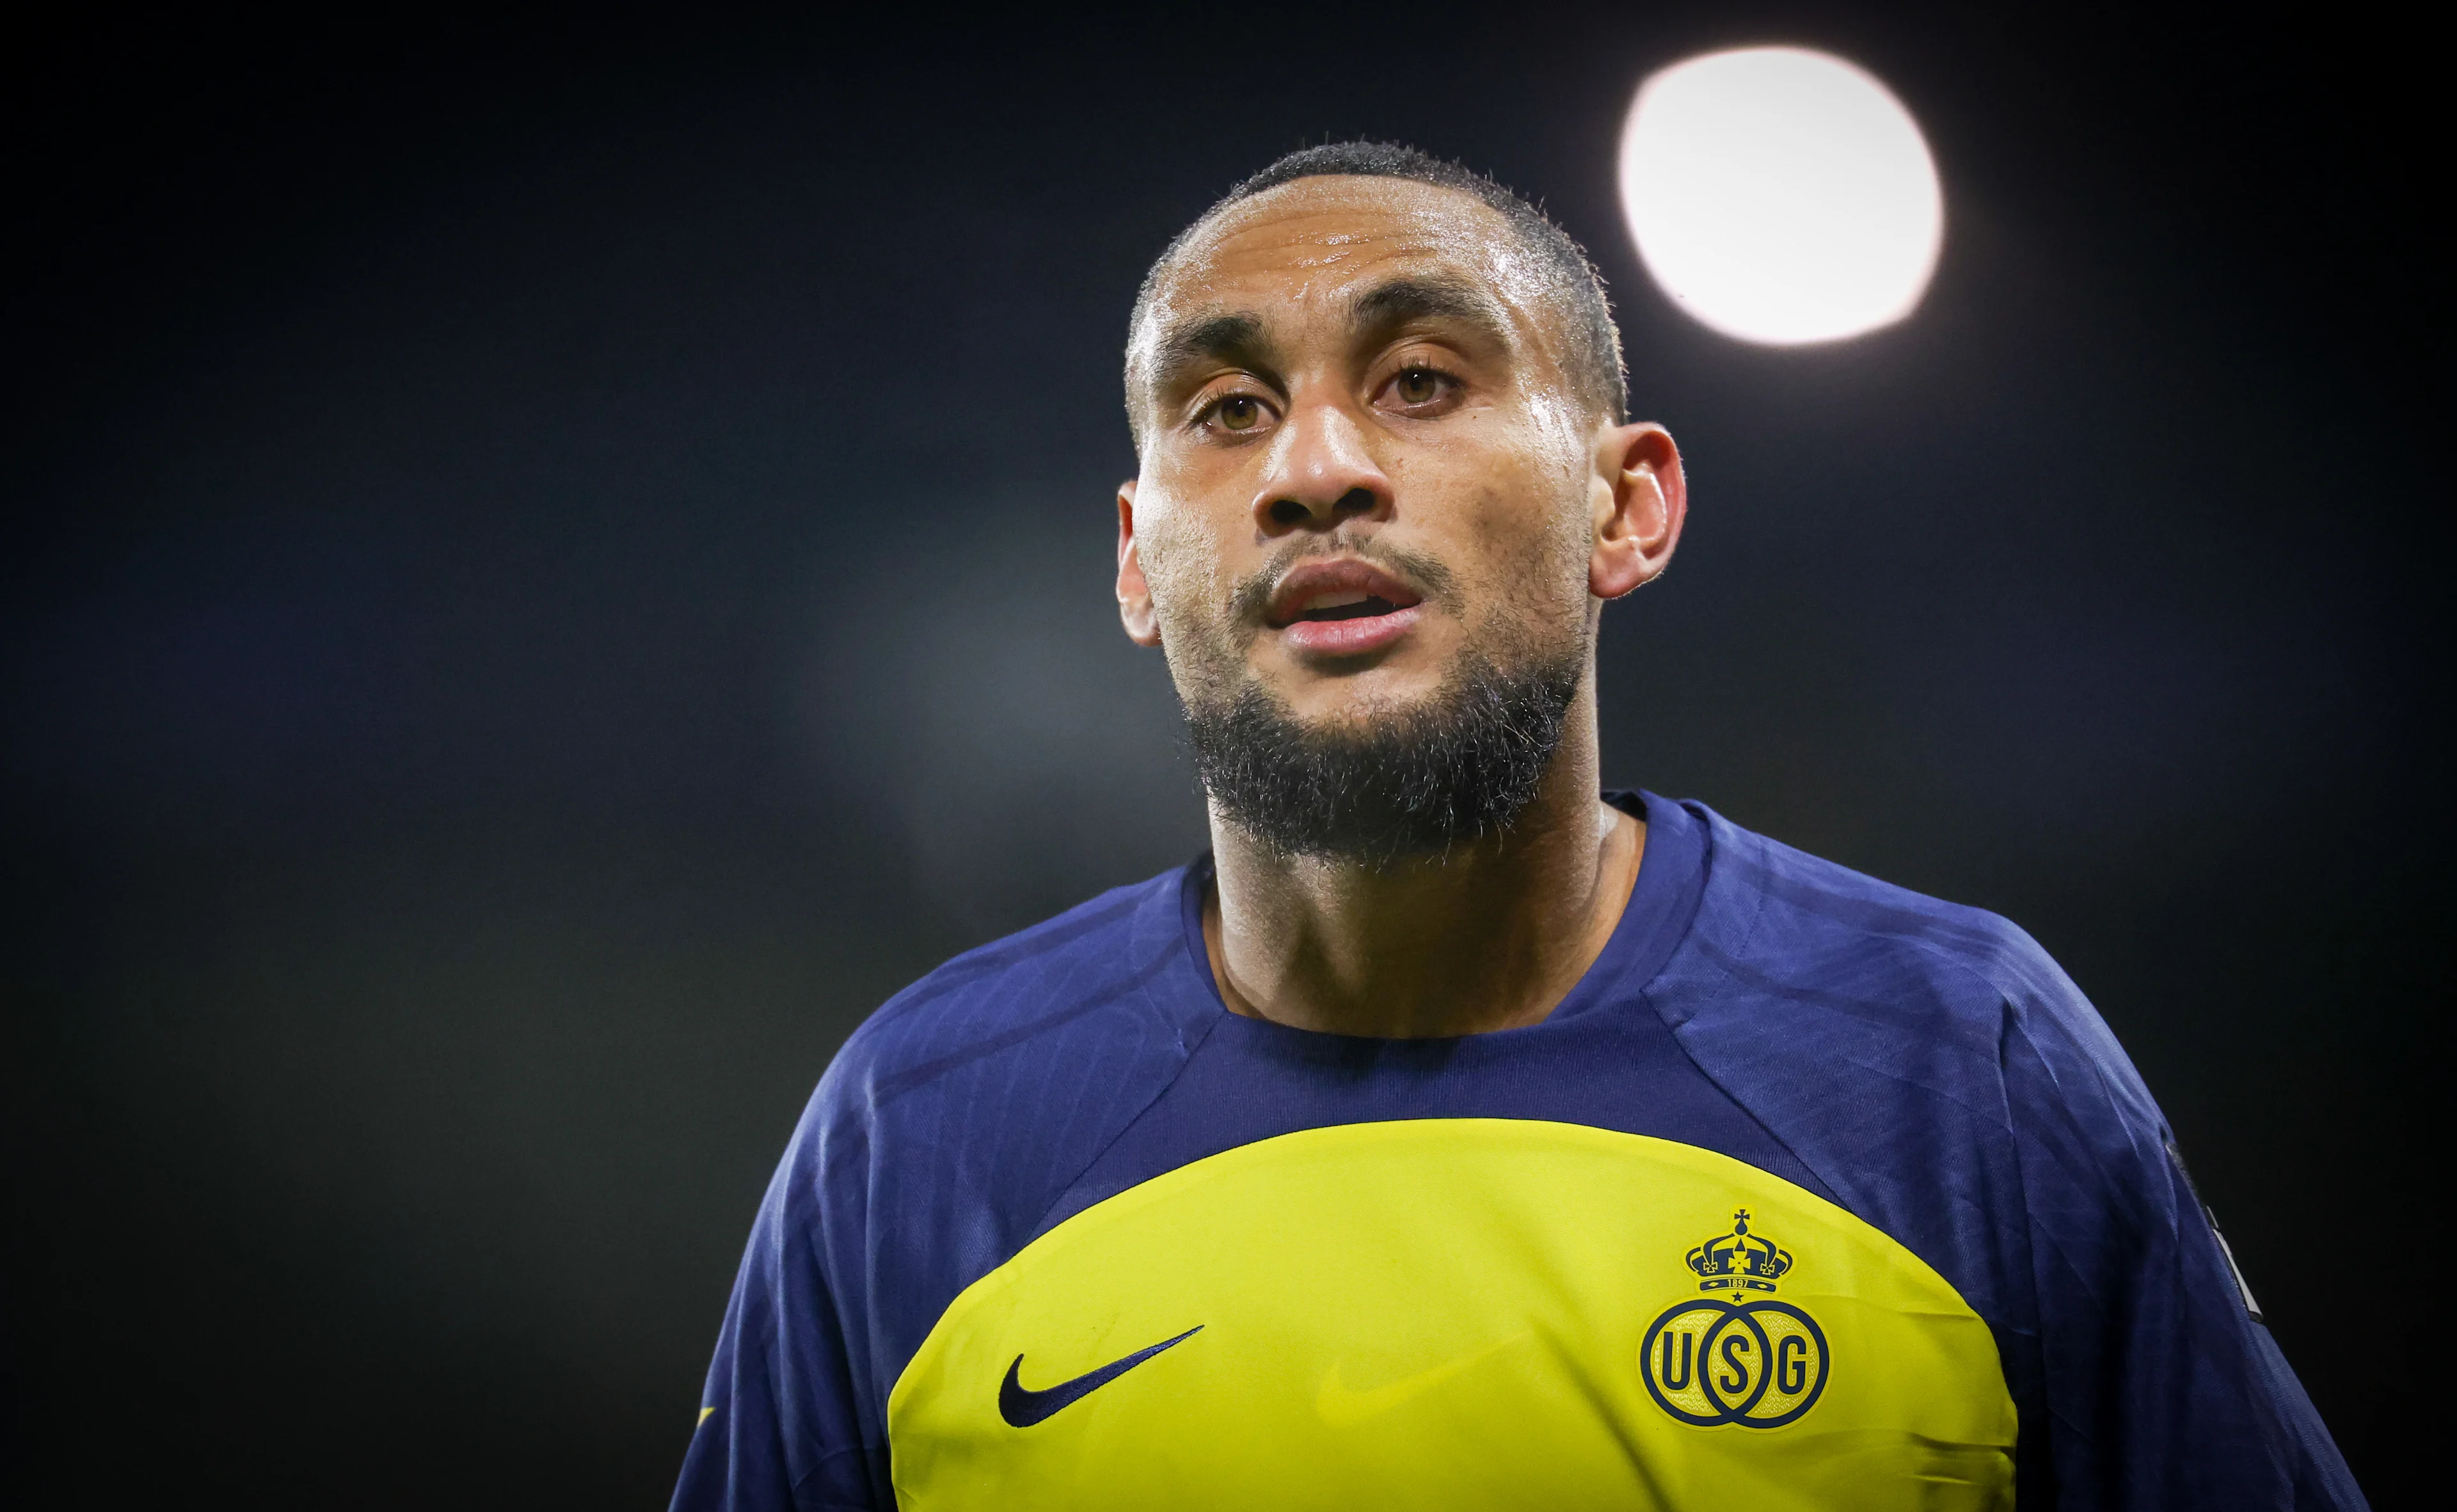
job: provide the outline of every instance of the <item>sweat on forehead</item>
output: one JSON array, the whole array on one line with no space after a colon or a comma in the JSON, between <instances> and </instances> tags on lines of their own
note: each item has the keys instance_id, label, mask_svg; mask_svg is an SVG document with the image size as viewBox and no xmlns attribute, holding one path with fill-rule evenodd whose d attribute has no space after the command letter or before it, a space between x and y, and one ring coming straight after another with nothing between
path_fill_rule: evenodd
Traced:
<instances>
[{"instance_id":1,"label":"sweat on forehead","mask_svg":"<svg viewBox=\"0 0 2457 1512\"><path fill-rule=\"evenodd\" d=\"M1577 397L1616 423L1626 416L1626 392L1619 339L1600 277L1577 243L1524 199L1479 174L1393 144L1351 142L1301 150L1243 181L1171 241L1145 277L1130 325L1125 375L1129 416L1140 448L1150 387L1170 349L1183 350L1188 331L1240 317L1216 293L1241 262L1269 261L1280 276L1306 269L1299 298L1320 290L1352 302L1369 293L1366 263L1382 280L1464 290L1481 284L1488 306L1497 294L1548 327L1542 333Z\"/></svg>"}]
</instances>

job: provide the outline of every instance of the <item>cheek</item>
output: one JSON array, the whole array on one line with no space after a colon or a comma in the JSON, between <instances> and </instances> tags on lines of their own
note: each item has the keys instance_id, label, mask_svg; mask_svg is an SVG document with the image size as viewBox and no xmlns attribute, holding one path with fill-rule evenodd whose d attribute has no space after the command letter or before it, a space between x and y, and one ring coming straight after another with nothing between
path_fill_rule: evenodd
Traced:
<instances>
[{"instance_id":1,"label":"cheek","mask_svg":"<svg viewBox=\"0 0 2457 1512\"><path fill-rule=\"evenodd\" d=\"M1166 509L1143 526L1139 537L1139 554L1164 632L1182 633L1215 620L1227 599L1222 554L1217 541L1187 509Z\"/></svg>"},{"instance_id":2,"label":"cheek","mask_svg":"<svg viewBox=\"0 0 2457 1512\"><path fill-rule=\"evenodd\" d=\"M1568 623L1584 617L1588 601L1588 552L1585 548L1583 502L1553 500L1547 507L1531 508L1522 500L1496 509L1494 528L1494 612L1520 620Z\"/></svg>"},{"instance_id":3,"label":"cheek","mask_svg":"<svg viewBox=\"0 0 2457 1512\"><path fill-rule=\"evenodd\" d=\"M1461 542L1485 579L1481 589L1494 613L1508 618L1583 616L1586 608L1592 506L1580 477L1538 464L1522 451L1502 464L1497 459L1481 469L1476 485L1461 493Z\"/></svg>"}]
</instances>

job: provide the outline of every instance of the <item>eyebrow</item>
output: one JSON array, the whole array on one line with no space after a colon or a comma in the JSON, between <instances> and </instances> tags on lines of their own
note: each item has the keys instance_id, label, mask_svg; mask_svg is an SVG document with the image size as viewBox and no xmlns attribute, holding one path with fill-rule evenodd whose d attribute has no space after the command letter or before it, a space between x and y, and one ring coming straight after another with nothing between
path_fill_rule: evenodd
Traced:
<instances>
[{"instance_id":1,"label":"eyebrow","mask_svg":"<svg viewBox=\"0 0 2457 1512\"><path fill-rule=\"evenodd\" d=\"M1249 369L1267 370L1274 366L1276 354L1264 330L1262 320L1250 312L1206 315L1165 331L1158 343L1152 378L1155 387L1166 391L1190 368L1224 362Z\"/></svg>"},{"instance_id":2,"label":"eyebrow","mask_svg":"<svg viewBox=\"0 0 2457 1512\"><path fill-rule=\"evenodd\" d=\"M1449 321L1467 326L1497 346L1509 346L1509 322L1497 300L1474 284L1443 279L1402 276L1364 291L1352 304L1352 318L1359 328L1384 331L1416 321ZM1149 379L1155 391L1166 392L1180 383L1189 371L1225 362L1269 378L1280 365L1279 355L1259 316L1249 311L1202 314L1162 331Z\"/></svg>"},{"instance_id":3,"label":"eyebrow","mask_svg":"<svg viewBox=\"0 0 2457 1512\"><path fill-rule=\"evenodd\" d=\"M1469 283L1448 280L1411 277L1392 280L1361 294L1352 306L1354 321L1361 327L1386 329L1418 320L1451 321L1469 326L1497 345L1508 346L1508 321L1500 305L1489 293Z\"/></svg>"}]
</instances>

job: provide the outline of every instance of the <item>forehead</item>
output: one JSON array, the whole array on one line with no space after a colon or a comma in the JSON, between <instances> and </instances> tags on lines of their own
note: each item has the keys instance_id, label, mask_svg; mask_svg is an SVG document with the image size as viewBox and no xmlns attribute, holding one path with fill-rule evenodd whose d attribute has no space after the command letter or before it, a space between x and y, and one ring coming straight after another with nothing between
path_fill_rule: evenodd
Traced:
<instances>
[{"instance_id":1,"label":"forehead","mask_svg":"<svg viewBox=\"0 0 2457 1512\"><path fill-rule=\"evenodd\" d=\"M1200 229L1178 253L1155 288L1150 313L1160 322L1202 309L1269 309L1275 304L1342 312L1358 290L1395 277L1431 275L1482 286L1498 298L1518 321L1541 304L1542 278L1509 219L1466 193L1401 178L1341 176L1300 178L1233 205Z\"/></svg>"}]
</instances>

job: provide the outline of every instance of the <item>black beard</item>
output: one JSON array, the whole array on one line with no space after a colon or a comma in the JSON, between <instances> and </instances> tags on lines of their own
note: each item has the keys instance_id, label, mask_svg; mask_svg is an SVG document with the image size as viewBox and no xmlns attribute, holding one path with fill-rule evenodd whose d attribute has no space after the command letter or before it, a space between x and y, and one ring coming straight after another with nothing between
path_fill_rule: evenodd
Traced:
<instances>
[{"instance_id":1,"label":"black beard","mask_svg":"<svg viewBox=\"0 0 2457 1512\"><path fill-rule=\"evenodd\" d=\"M1339 858L1381 869L1406 859L1435 854L1512 825L1537 796L1557 748L1584 667L1581 655L1507 673L1473 651L1440 691L1418 707L1367 719L1353 730L1324 732L1304 728L1285 703L1249 680L1228 700L1187 705L1187 728L1201 781L1225 817L1281 854Z\"/></svg>"}]
</instances>

